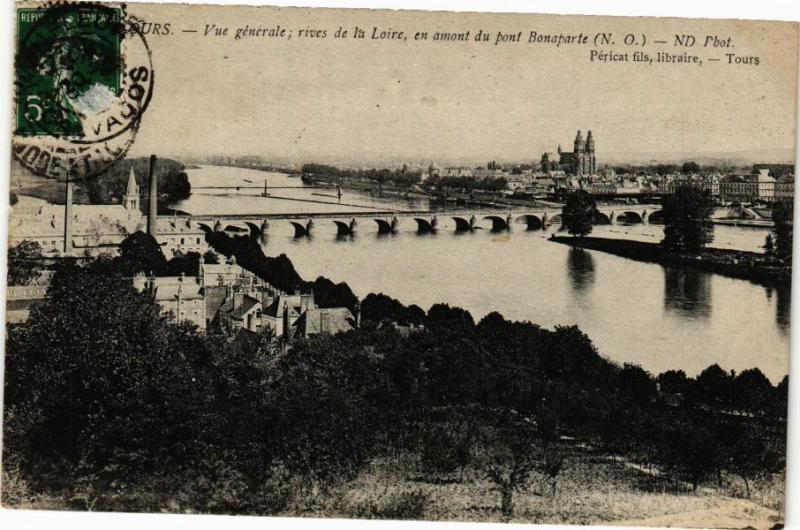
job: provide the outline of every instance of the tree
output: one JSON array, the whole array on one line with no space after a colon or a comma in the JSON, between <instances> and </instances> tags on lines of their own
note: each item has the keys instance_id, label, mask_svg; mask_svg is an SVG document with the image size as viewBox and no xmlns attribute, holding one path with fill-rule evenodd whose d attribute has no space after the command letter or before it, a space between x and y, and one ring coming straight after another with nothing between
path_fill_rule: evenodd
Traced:
<instances>
[{"instance_id":1,"label":"tree","mask_svg":"<svg viewBox=\"0 0 800 530\"><path fill-rule=\"evenodd\" d=\"M641 406L645 406L656 392L656 387L655 383L647 372L637 365L625 363L617 378L617 383L620 397L624 402Z\"/></svg>"},{"instance_id":2,"label":"tree","mask_svg":"<svg viewBox=\"0 0 800 530\"><path fill-rule=\"evenodd\" d=\"M667 393L676 394L686 394L689 387L689 381L684 371L682 370L668 370L657 377L656 381L660 386L660 390Z\"/></svg>"},{"instance_id":3,"label":"tree","mask_svg":"<svg viewBox=\"0 0 800 530\"><path fill-rule=\"evenodd\" d=\"M567 230L570 235L583 237L592 232L592 225L598 213L594 198L584 190L578 190L570 193L567 197L565 204L562 209L562 226Z\"/></svg>"},{"instance_id":4,"label":"tree","mask_svg":"<svg viewBox=\"0 0 800 530\"><path fill-rule=\"evenodd\" d=\"M550 496L555 496L557 488L558 478L565 465L567 455L564 450L556 446L552 445L543 449L541 456L537 463L536 469L540 473L549 481L550 491Z\"/></svg>"},{"instance_id":5,"label":"tree","mask_svg":"<svg viewBox=\"0 0 800 530\"><path fill-rule=\"evenodd\" d=\"M788 409L788 375L785 375L781 380L776 387L773 399L772 413L775 418L786 418Z\"/></svg>"},{"instance_id":6,"label":"tree","mask_svg":"<svg viewBox=\"0 0 800 530\"><path fill-rule=\"evenodd\" d=\"M681 169L681 173L686 174L697 174L700 170L700 166L696 162L692 161L687 161L682 164Z\"/></svg>"},{"instance_id":7,"label":"tree","mask_svg":"<svg viewBox=\"0 0 800 530\"><path fill-rule=\"evenodd\" d=\"M5 406L13 410L14 425L5 432L14 434L3 442L18 453L23 466L51 473L62 483L77 485L80 478L108 492L109 480L120 484L148 474L165 472L175 466L191 466L209 426L206 421L212 386L201 360L210 354L206 340L192 325L172 325L156 303L133 289L129 280L119 275L102 275L70 265L59 270L53 277L48 299L32 307L27 323L8 328Z\"/></svg>"},{"instance_id":8,"label":"tree","mask_svg":"<svg viewBox=\"0 0 800 530\"><path fill-rule=\"evenodd\" d=\"M701 191L689 185L680 185L673 194L667 196L662 199L662 204L664 223L664 239L662 243L667 249L678 252L699 253L713 240L713 225L710 220L710 216L713 210L713 204L708 191Z\"/></svg>"},{"instance_id":9,"label":"tree","mask_svg":"<svg viewBox=\"0 0 800 530\"><path fill-rule=\"evenodd\" d=\"M748 412L754 415L760 415L766 413L769 409L774 395L775 389L771 383L761 371L757 368L743 370L733 381L733 404L737 410Z\"/></svg>"},{"instance_id":10,"label":"tree","mask_svg":"<svg viewBox=\"0 0 800 530\"><path fill-rule=\"evenodd\" d=\"M342 282L335 284L330 280L324 277L320 276L310 284L314 294L315 303L321 308L338 307L345 307L354 312L358 299L346 283Z\"/></svg>"},{"instance_id":11,"label":"tree","mask_svg":"<svg viewBox=\"0 0 800 530\"><path fill-rule=\"evenodd\" d=\"M765 242L762 248L763 248L767 256L771 257L775 255L775 248L774 239L771 233L768 233L765 238Z\"/></svg>"},{"instance_id":12,"label":"tree","mask_svg":"<svg viewBox=\"0 0 800 530\"><path fill-rule=\"evenodd\" d=\"M665 466L667 470L676 476L688 480L695 492L700 482L717 471L720 467L719 460L721 456L716 437L712 427L700 422L692 421L688 418L676 418L673 422L665 427L659 438L661 446L658 456L661 464Z\"/></svg>"},{"instance_id":13,"label":"tree","mask_svg":"<svg viewBox=\"0 0 800 530\"><path fill-rule=\"evenodd\" d=\"M432 305L428 312L426 320L426 324L432 329L461 335L472 332L474 328L474 321L470 313L462 308L449 306L448 304L439 303Z\"/></svg>"},{"instance_id":14,"label":"tree","mask_svg":"<svg viewBox=\"0 0 800 530\"><path fill-rule=\"evenodd\" d=\"M494 447L483 464L483 468L487 477L494 485L500 496L501 512L504 519L509 521L514 515L514 493L526 487L534 470L538 463L532 449L533 435L531 426L526 424L522 421L512 419L507 424L500 427L498 434L499 445Z\"/></svg>"},{"instance_id":15,"label":"tree","mask_svg":"<svg viewBox=\"0 0 800 530\"><path fill-rule=\"evenodd\" d=\"M212 250L207 250L203 255L204 263L209 264L219 264L219 255Z\"/></svg>"},{"instance_id":16,"label":"tree","mask_svg":"<svg viewBox=\"0 0 800 530\"><path fill-rule=\"evenodd\" d=\"M749 499L751 492L751 484L756 478L773 473L785 465L779 455L765 443L763 437L759 436L751 426L738 426L734 429L729 426L725 435L725 443L720 444L723 451L727 452L728 459L725 468L741 478L745 486L746 495Z\"/></svg>"},{"instance_id":17,"label":"tree","mask_svg":"<svg viewBox=\"0 0 800 530\"><path fill-rule=\"evenodd\" d=\"M8 281L9 285L25 285L29 283L37 277L41 268L41 260L43 256L42 249L38 242L28 240L24 240L8 250Z\"/></svg>"},{"instance_id":18,"label":"tree","mask_svg":"<svg viewBox=\"0 0 800 530\"><path fill-rule=\"evenodd\" d=\"M123 263L124 273L133 275L138 272L151 273L157 275L161 274L164 270L166 266L166 260L159 246L154 237L141 231L137 231L126 238L120 245L120 256Z\"/></svg>"},{"instance_id":19,"label":"tree","mask_svg":"<svg viewBox=\"0 0 800 530\"><path fill-rule=\"evenodd\" d=\"M710 407L715 410L726 409L730 404L733 388L734 376L724 371L718 364L714 364L702 371L697 377L692 387L692 396L697 403Z\"/></svg>"},{"instance_id":20,"label":"tree","mask_svg":"<svg viewBox=\"0 0 800 530\"><path fill-rule=\"evenodd\" d=\"M196 276L199 272L199 266L200 254L196 252L191 251L186 253L178 253L173 258L166 262L165 266L161 269L165 276L179 276L183 274L187 276Z\"/></svg>"},{"instance_id":21,"label":"tree","mask_svg":"<svg viewBox=\"0 0 800 530\"><path fill-rule=\"evenodd\" d=\"M791 258L792 254L793 222L793 203L788 202L780 202L774 205L772 217L774 223L775 245L775 253L777 257L783 260Z\"/></svg>"},{"instance_id":22,"label":"tree","mask_svg":"<svg viewBox=\"0 0 800 530\"><path fill-rule=\"evenodd\" d=\"M422 324L425 318L425 313L422 309L415 305L409 306L405 306L397 300L381 293L376 294L370 293L362 300L361 304L362 318L366 320L370 320L377 323L385 320L403 325L411 324L416 325Z\"/></svg>"}]
</instances>

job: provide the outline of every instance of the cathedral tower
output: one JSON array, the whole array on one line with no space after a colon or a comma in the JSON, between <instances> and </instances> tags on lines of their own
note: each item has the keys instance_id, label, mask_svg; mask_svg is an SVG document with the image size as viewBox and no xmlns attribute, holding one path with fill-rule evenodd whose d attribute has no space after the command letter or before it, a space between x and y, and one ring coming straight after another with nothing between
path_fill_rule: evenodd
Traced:
<instances>
[{"instance_id":1,"label":"cathedral tower","mask_svg":"<svg viewBox=\"0 0 800 530\"><path fill-rule=\"evenodd\" d=\"M595 151L594 138L590 129L587 134L585 154L587 163L587 173L592 174L596 173L596 166Z\"/></svg>"},{"instance_id":2,"label":"cathedral tower","mask_svg":"<svg viewBox=\"0 0 800 530\"><path fill-rule=\"evenodd\" d=\"M574 141L574 151L573 151L576 155L584 151L584 141L580 130L578 130Z\"/></svg>"}]
</instances>

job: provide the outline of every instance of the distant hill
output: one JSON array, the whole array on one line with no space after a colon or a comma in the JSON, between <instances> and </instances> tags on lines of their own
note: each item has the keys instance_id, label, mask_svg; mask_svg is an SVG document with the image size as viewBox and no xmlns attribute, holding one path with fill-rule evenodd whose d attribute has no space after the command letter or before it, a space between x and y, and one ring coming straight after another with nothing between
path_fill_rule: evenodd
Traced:
<instances>
[{"instance_id":1,"label":"distant hill","mask_svg":"<svg viewBox=\"0 0 800 530\"><path fill-rule=\"evenodd\" d=\"M87 191L90 201L94 204L105 204L120 203L126 191L130 169L133 168L137 183L140 189L143 207L146 207L149 167L149 158L145 157L130 159L124 159L115 163L105 172L86 182ZM191 193L191 187L182 163L169 159L157 159L156 164L159 197L167 201L173 201L187 198Z\"/></svg>"},{"instance_id":2,"label":"distant hill","mask_svg":"<svg viewBox=\"0 0 800 530\"><path fill-rule=\"evenodd\" d=\"M121 202L126 190L130 168L133 167L140 193L142 209L146 212L148 203L147 191L148 187L149 157L119 160L103 173L88 180L76 183L74 199L77 204L116 204ZM11 171L11 189L18 194L30 195L57 204L63 204L65 187L63 182L34 175L19 164L16 160L12 160ZM156 167L159 196L162 202L170 202L186 198L191 194L191 187L183 164L174 160L157 158Z\"/></svg>"},{"instance_id":3,"label":"distant hill","mask_svg":"<svg viewBox=\"0 0 800 530\"><path fill-rule=\"evenodd\" d=\"M767 149L763 150L704 152L646 152L620 153L606 157L597 156L603 164L645 164L668 163L680 163L691 160L701 165L725 166L730 165L751 167L755 164L794 164L795 154L792 149Z\"/></svg>"}]
</instances>

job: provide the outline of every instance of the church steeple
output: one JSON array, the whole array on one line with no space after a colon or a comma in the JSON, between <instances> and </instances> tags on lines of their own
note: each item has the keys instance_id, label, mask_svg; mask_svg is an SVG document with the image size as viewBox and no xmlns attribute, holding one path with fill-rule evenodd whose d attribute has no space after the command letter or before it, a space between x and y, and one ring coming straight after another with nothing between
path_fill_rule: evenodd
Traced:
<instances>
[{"instance_id":1,"label":"church steeple","mask_svg":"<svg viewBox=\"0 0 800 530\"><path fill-rule=\"evenodd\" d=\"M139 188L137 184L133 167L131 167L126 192L123 199L123 203L126 210L139 210Z\"/></svg>"},{"instance_id":2,"label":"church steeple","mask_svg":"<svg viewBox=\"0 0 800 530\"><path fill-rule=\"evenodd\" d=\"M584 150L584 141L580 130L578 130L574 141L574 153L578 153Z\"/></svg>"},{"instance_id":3,"label":"church steeple","mask_svg":"<svg viewBox=\"0 0 800 530\"><path fill-rule=\"evenodd\" d=\"M594 141L591 130L589 130L587 134L586 143L586 150L590 152L594 152Z\"/></svg>"}]
</instances>

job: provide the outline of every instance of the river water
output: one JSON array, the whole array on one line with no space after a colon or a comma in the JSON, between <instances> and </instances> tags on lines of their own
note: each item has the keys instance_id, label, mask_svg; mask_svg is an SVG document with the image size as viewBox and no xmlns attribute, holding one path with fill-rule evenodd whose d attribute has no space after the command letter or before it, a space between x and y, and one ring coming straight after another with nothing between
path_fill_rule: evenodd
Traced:
<instances>
[{"instance_id":1,"label":"river water","mask_svg":"<svg viewBox=\"0 0 800 530\"><path fill-rule=\"evenodd\" d=\"M488 229L456 235L451 218L439 213L440 229L436 235L417 235L414 220L402 218L396 235L378 235L376 222L361 217L354 237L337 238L333 221L316 220L312 238L295 240L289 221L274 221L263 244L267 255L287 254L301 275L310 280L321 274L336 282L345 280L360 298L371 292L382 292L407 304L416 304L425 309L439 301L468 309L476 320L493 310L510 319L526 320L548 327L576 323L594 342L601 354L617 362L634 362L654 374L670 369L683 369L691 376L715 362L729 371L758 367L775 383L788 372L790 305L790 288L770 289L742 280L685 269L638 262L594 251L582 251L547 241L550 231L526 231L524 225L515 225L509 233L493 234ZM190 198L173 206L193 214L254 213L298 213L429 208L427 199L379 198L344 189L340 206L334 190L302 188L301 179L280 174L235 168L207 166L187 171L194 190ZM714 247L759 250L767 230L716 226ZM597 226L592 235L659 242L663 228L655 225ZM270 198L258 196L264 189L216 190L196 189L205 186L261 186L268 179Z\"/></svg>"}]
</instances>

